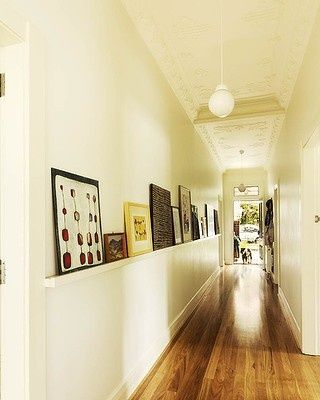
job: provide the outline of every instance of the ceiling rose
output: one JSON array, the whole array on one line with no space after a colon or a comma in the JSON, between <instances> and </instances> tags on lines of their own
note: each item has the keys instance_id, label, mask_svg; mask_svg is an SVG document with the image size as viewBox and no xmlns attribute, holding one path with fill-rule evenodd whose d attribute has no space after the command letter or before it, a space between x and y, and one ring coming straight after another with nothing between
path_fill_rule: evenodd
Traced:
<instances>
[{"instance_id":1,"label":"ceiling rose","mask_svg":"<svg viewBox=\"0 0 320 400\"><path fill-rule=\"evenodd\" d=\"M244 152L244 150L240 150L239 153L240 153L241 161L241 181L243 182L238 185L238 189L240 193L245 193L247 189L246 185L244 185L243 180L243 166L242 159Z\"/></svg>"}]
</instances>

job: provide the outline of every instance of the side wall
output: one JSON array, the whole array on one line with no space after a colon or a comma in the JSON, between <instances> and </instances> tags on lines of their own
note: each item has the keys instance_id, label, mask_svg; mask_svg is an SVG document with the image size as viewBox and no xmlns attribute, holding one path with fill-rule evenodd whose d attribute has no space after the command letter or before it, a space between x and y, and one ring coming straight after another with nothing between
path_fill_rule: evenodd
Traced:
<instances>
[{"instance_id":1,"label":"side wall","mask_svg":"<svg viewBox=\"0 0 320 400\"><path fill-rule=\"evenodd\" d=\"M102 223L104 232L124 230L122 203L127 200L148 203L148 184L152 182L171 190L173 205L178 203L178 183L192 190L192 202L199 206L200 215L204 215L204 203L208 202L217 207L217 196L222 194L222 179L209 154L194 130L118 0L96 1L69 1L11 0L11 6L35 25L44 38L46 50L46 228L46 276L55 274L55 258L50 179L50 168L55 167L100 180ZM218 239L214 238L202 242L184 245L170 252L163 252L130 265L98 276L54 289L47 289L47 400L63 400L108 399L122 387L122 395L125 399L134 387L125 385L126 381L136 384L159 354L169 339L169 327L209 277L217 270L219 262Z\"/></svg>"},{"instance_id":2,"label":"side wall","mask_svg":"<svg viewBox=\"0 0 320 400\"><path fill-rule=\"evenodd\" d=\"M250 169L244 169L243 172L239 169L235 170L230 170L224 173L223 178L224 219L224 230L225 228L224 237L225 259L225 264L233 264L234 259L233 254L233 235L234 207L233 203L234 199L233 192L234 188L240 184L243 176L244 184L248 186L259 186L260 190L260 194L259 197L245 198L247 200L264 200L267 177L266 171L260 168L252 168ZM243 200L240 197L236 200Z\"/></svg>"},{"instance_id":3,"label":"side wall","mask_svg":"<svg viewBox=\"0 0 320 400\"><path fill-rule=\"evenodd\" d=\"M301 152L302 146L311 135L315 128L320 122L320 81L318 72L320 67L320 13L318 13L304 60L295 88L280 137L278 145L269 172L269 190L271 194L274 185L279 183L280 203L280 225L281 287L296 320L301 330L302 313L301 306L301 275L303 264L300 259L301 249L300 217L301 197Z\"/></svg>"}]
</instances>

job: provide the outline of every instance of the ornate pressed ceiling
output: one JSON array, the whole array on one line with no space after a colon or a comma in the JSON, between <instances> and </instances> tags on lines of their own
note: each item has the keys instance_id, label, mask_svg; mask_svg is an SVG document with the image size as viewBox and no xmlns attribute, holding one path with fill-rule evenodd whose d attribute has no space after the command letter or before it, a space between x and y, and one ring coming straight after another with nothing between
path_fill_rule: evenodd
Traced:
<instances>
[{"instance_id":1,"label":"ornate pressed ceiling","mask_svg":"<svg viewBox=\"0 0 320 400\"><path fill-rule=\"evenodd\" d=\"M240 168L239 148L245 148L244 167L252 167L265 166L270 160L277 141L303 58L320 0L223 0L224 14L224 35L225 75L230 91L235 95L236 103L233 113L228 117L222 120L213 116L208 109L208 100L219 80L219 25L218 0L203 0L199 2L180 0L121 0L141 35L202 139L209 149L221 169Z\"/></svg>"}]
</instances>

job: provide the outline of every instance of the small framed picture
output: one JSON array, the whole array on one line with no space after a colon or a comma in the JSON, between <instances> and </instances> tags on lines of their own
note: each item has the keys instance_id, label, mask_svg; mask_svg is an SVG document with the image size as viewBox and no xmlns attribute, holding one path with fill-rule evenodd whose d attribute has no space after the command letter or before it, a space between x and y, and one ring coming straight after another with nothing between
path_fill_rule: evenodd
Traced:
<instances>
[{"instance_id":1,"label":"small framed picture","mask_svg":"<svg viewBox=\"0 0 320 400\"><path fill-rule=\"evenodd\" d=\"M215 234L215 228L214 211L215 211L213 206L208 204L206 204L205 207L205 211L207 222L207 236L214 236Z\"/></svg>"},{"instance_id":2,"label":"small framed picture","mask_svg":"<svg viewBox=\"0 0 320 400\"><path fill-rule=\"evenodd\" d=\"M183 242L187 242L192 241L192 222L191 199L191 194L190 190L180 185L179 188L179 200L181 220L182 232L182 236Z\"/></svg>"},{"instance_id":3,"label":"small framed picture","mask_svg":"<svg viewBox=\"0 0 320 400\"><path fill-rule=\"evenodd\" d=\"M201 221L202 233L202 237L205 238L208 236L207 233L207 224L206 217L201 217Z\"/></svg>"},{"instance_id":4,"label":"small framed picture","mask_svg":"<svg viewBox=\"0 0 320 400\"><path fill-rule=\"evenodd\" d=\"M127 252L126 237L124 233L107 233L109 234L104 234L104 239L106 260L108 263L126 258L127 258Z\"/></svg>"},{"instance_id":5,"label":"small framed picture","mask_svg":"<svg viewBox=\"0 0 320 400\"><path fill-rule=\"evenodd\" d=\"M181 220L180 217L180 211L178 207L173 207L172 205L172 218L173 226L174 240L174 244L181 244L182 242Z\"/></svg>"},{"instance_id":6,"label":"small framed picture","mask_svg":"<svg viewBox=\"0 0 320 400\"><path fill-rule=\"evenodd\" d=\"M216 235L220 234L219 216L219 215L217 210L214 210L214 221L215 233Z\"/></svg>"},{"instance_id":7,"label":"small framed picture","mask_svg":"<svg viewBox=\"0 0 320 400\"><path fill-rule=\"evenodd\" d=\"M129 257L140 255L149 252L153 251L152 234L151 227L150 210L149 206L145 204L134 203L130 202L127 202L124 204L125 220L127 239L128 253Z\"/></svg>"},{"instance_id":8,"label":"small framed picture","mask_svg":"<svg viewBox=\"0 0 320 400\"><path fill-rule=\"evenodd\" d=\"M197 240L200 239L200 233L198 215L198 207L194 205L191 205L192 211L192 228L193 240Z\"/></svg>"}]
</instances>

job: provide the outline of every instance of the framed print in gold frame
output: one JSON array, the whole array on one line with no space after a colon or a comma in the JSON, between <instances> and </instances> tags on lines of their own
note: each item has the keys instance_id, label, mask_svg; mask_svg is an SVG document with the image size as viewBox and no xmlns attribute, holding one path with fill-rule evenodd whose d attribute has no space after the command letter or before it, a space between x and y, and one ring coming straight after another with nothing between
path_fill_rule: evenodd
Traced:
<instances>
[{"instance_id":1,"label":"framed print in gold frame","mask_svg":"<svg viewBox=\"0 0 320 400\"><path fill-rule=\"evenodd\" d=\"M144 204L129 202L124 203L125 222L127 238L127 243L128 253L129 257L135 256L150 252L153 250L152 237L151 224L150 213L150 209L148 205Z\"/></svg>"}]
</instances>

